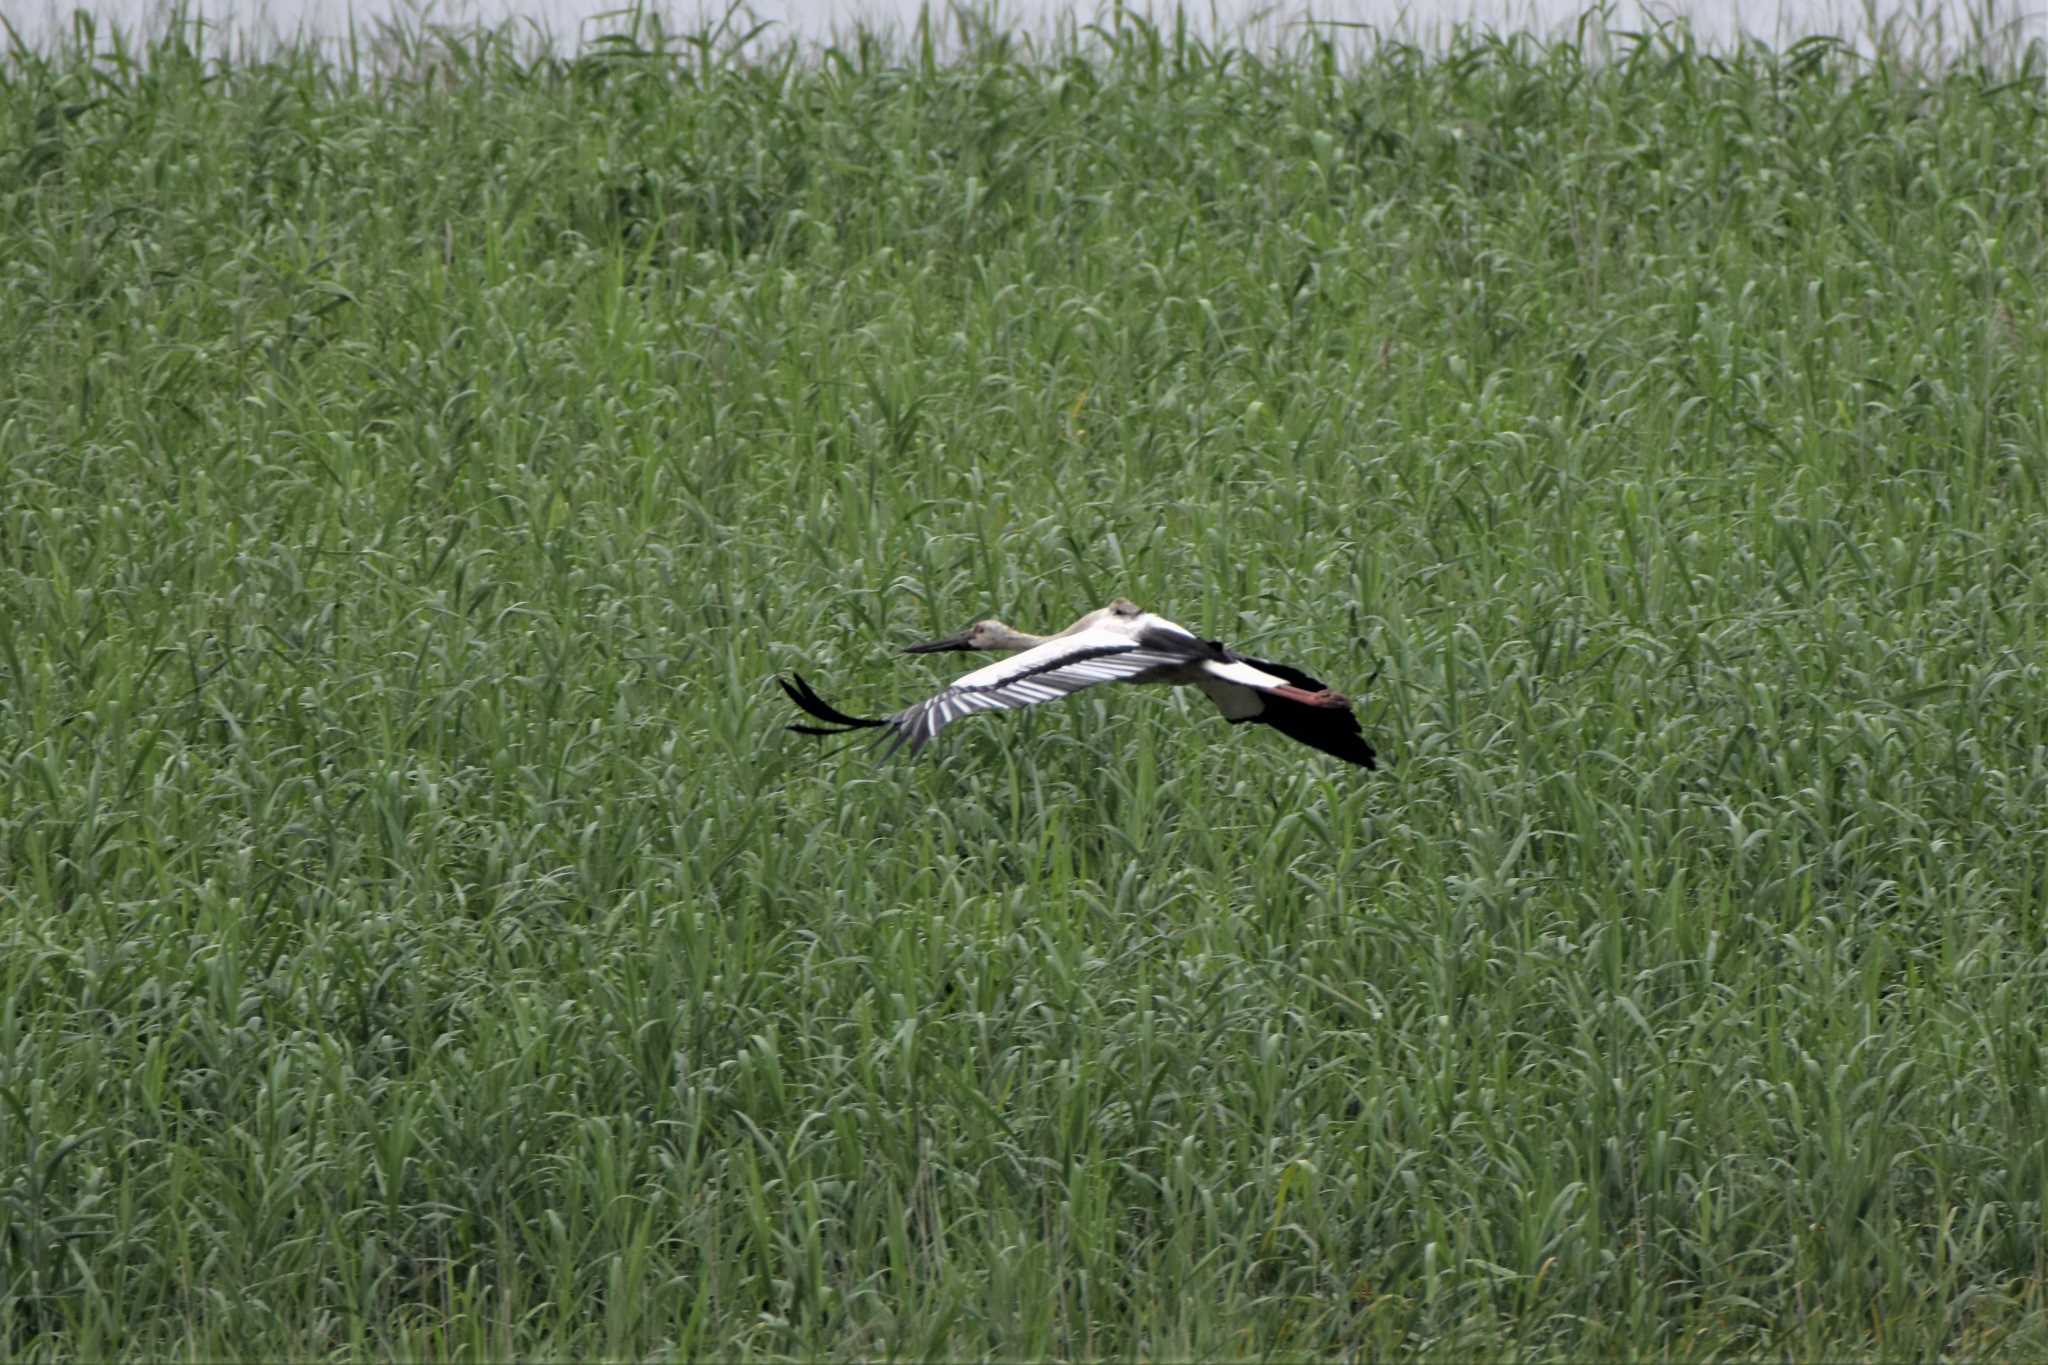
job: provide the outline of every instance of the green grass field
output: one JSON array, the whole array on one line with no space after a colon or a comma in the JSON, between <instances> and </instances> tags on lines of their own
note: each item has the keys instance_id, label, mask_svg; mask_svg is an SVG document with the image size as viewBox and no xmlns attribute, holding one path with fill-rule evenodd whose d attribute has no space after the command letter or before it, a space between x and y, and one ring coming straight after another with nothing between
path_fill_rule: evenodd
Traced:
<instances>
[{"instance_id":1,"label":"green grass field","mask_svg":"<svg viewBox=\"0 0 2048 1365\"><path fill-rule=\"evenodd\" d=\"M520 53L511 34L389 33L344 55L217 56L194 31L143 48L88 30L0 65L0 1353L64 1357L1818 1357L2048 1354L2048 102L2041 49L1859 57L1832 41L1710 55L1679 31L1629 38L1241 50L1126 18L1047 46L976 32L949 58L919 35L803 53L639 30L570 57ZM849 711L894 709L960 668L892 650L988 614L1047 630L1118 594L1350 690L1391 768L1366 775L1162 689L1102 689L1057 707L963 723L914 763L804 741L771 678L798 668Z\"/></svg>"}]
</instances>

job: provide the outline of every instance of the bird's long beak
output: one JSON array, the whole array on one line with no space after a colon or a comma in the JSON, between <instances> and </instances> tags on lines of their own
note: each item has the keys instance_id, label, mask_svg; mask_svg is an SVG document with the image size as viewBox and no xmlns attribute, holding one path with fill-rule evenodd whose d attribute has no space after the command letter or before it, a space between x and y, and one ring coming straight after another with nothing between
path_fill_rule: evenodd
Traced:
<instances>
[{"instance_id":1,"label":"bird's long beak","mask_svg":"<svg viewBox=\"0 0 2048 1365\"><path fill-rule=\"evenodd\" d=\"M910 645L903 648L904 653L917 654L943 652L971 651L975 648L970 642L972 634L971 629L955 636L929 642Z\"/></svg>"}]
</instances>

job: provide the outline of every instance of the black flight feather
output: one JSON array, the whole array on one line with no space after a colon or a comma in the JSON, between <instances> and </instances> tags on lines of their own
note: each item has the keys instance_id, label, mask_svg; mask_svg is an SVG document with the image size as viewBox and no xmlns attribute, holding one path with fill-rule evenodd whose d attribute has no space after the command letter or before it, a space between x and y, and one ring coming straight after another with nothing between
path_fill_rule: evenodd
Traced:
<instances>
[{"instance_id":1,"label":"black flight feather","mask_svg":"<svg viewBox=\"0 0 2048 1365\"><path fill-rule=\"evenodd\" d=\"M1377 766L1375 751L1363 736L1361 726L1351 707L1318 707L1268 693L1263 696L1263 713L1249 720L1270 726L1293 740L1372 771ZM1305 691L1320 692L1328 690L1326 684L1296 668L1266 660L1243 657L1245 663L1276 676Z\"/></svg>"},{"instance_id":2,"label":"black flight feather","mask_svg":"<svg viewBox=\"0 0 2048 1365\"><path fill-rule=\"evenodd\" d=\"M1356 715L1348 705L1337 707L1315 706L1268 694L1263 697L1264 711L1250 720L1267 725L1293 740L1369 770L1377 768L1375 751L1365 739Z\"/></svg>"},{"instance_id":3,"label":"black flight feather","mask_svg":"<svg viewBox=\"0 0 2048 1365\"><path fill-rule=\"evenodd\" d=\"M796 724L787 725L785 729L802 734L824 736L847 733L853 730L886 726L890 723L885 719L853 717L837 710L822 699L800 675L794 675L795 686L778 676L777 681L791 701L808 714L838 728Z\"/></svg>"}]
</instances>

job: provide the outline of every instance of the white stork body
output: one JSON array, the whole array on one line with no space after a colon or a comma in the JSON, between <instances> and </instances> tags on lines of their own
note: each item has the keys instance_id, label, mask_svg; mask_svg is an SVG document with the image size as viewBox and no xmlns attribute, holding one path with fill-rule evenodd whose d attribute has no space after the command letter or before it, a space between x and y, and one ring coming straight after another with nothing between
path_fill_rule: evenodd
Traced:
<instances>
[{"instance_id":1,"label":"white stork body","mask_svg":"<svg viewBox=\"0 0 2048 1365\"><path fill-rule=\"evenodd\" d=\"M1375 766L1373 750L1363 737L1349 700L1295 669L1234 655L1217 641L1204 641L1181 626L1120 599L1051 637L1032 636L994 621L981 621L959 636L907 648L907 653L961 650L1019 651L964 675L942 691L893 715L876 719L846 716L823 702L800 677L782 688L801 709L838 729L796 724L788 728L807 734L829 734L870 727L888 728L895 738L890 750L906 744L915 753L947 724L978 711L1019 708L1057 699L1101 683L1190 683L1202 689L1231 723L1256 722L1273 726L1290 737L1369 769Z\"/></svg>"}]
</instances>

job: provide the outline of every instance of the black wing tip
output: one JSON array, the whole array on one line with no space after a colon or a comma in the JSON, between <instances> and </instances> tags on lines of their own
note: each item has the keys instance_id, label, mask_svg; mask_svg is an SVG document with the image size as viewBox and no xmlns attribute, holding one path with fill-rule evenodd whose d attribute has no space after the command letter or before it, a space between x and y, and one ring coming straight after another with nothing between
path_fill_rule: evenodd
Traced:
<instances>
[{"instance_id":1,"label":"black wing tip","mask_svg":"<svg viewBox=\"0 0 2048 1365\"><path fill-rule=\"evenodd\" d=\"M1294 740L1369 771L1380 769L1377 752L1363 735L1350 698L1341 698L1341 708L1334 702L1326 708L1286 702L1268 695L1266 713L1249 719L1271 726ZM1241 661L1282 678L1294 686L1310 692L1330 692L1328 685L1302 670L1283 663L1240 655Z\"/></svg>"},{"instance_id":2,"label":"black wing tip","mask_svg":"<svg viewBox=\"0 0 2048 1365\"><path fill-rule=\"evenodd\" d=\"M1376 770L1379 766L1375 749L1364 736L1355 712L1348 700L1320 706L1267 692L1262 713L1245 719L1271 727L1294 741L1369 771Z\"/></svg>"},{"instance_id":3,"label":"black wing tip","mask_svg":"<svg viewBox=\"0 0 2048 1365\"><path fill-rule=\"evenodd\" d=\"M1347 733L1325 730L1320 732L1277 727L1288 737L1326 754L1369 771L1378 770L1376 749L1357 732Z\"/></svg>"},{"instance_id":4,"label":"black wing tip","mask_svg":"<svg viewBox=\"0 0 2048 1365\"><path fill-rule=\"evenodd\" d=\"M1376 753L1372 746L1361 739L1354 745L1346 745L1344 752L1334 747L1325 751L1335 756L1370 771L1377 770L1379 766Z\"/></svg>"},{"instance_id":5,"label":"black wing tip","mask_svg":"<svg viewBox=\"0 0 2048 1365\"><path fill-rule=\"evenodd\" d=\"M776 681L791 701L807 714L835 728L792 723L784 728L796 733L818 736L842 734L854 730L885 726L890 723L884 719L855 717L842 712L823 700L799 674L792 674L795 683L778 676Z\"/></svg>"},{"instance_id":6,"label":"black wing tip","mask_svg":"<svg viewBox=\"0 0 2048 1365\"><path fill-rule=\"evenodd\" d=\"M1350 764L1368 771L1375 771L1379 768L1376 752L1370 745L1361 739L1355 741L1348 737L1339 738L1333 737L1311 738L1298 734L1289 735L1310 747Z\"/></svg>"}]
</instances>

